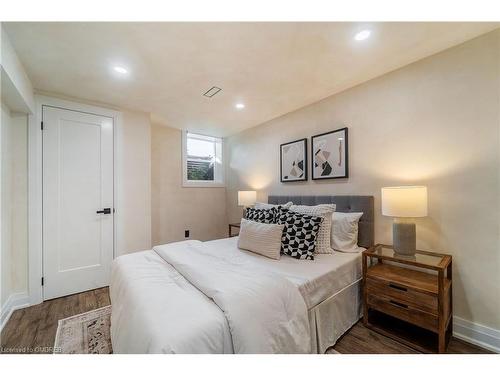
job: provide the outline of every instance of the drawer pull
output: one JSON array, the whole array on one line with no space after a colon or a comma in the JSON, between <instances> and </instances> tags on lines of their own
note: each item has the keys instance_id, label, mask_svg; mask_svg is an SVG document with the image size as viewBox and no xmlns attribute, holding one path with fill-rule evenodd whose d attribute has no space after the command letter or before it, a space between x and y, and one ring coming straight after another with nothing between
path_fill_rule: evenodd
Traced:
<instances>
[{"instance_id":1,"label":"drawer pull","mask_svg":"<svg viewBox=\"0 0 500 375\"><path fill-rule=\"evenodd\" d=\"M389 303L394 305L400 307L407 309L408 307L408 305L395 301L391 300L390 299Z\"/></svg>"},{"instance_id":2,"label":"drawer pull","mask_svg":"<svg viewBox=\"0 0 500 375\"><path fill-rule=\"evenodd\" d=\"M390 283L389 286L390 287L394 289L400 290L401 291L405 291L406 293L407 289L407 288L400 286Z\"/></svg>"}]
</instances>

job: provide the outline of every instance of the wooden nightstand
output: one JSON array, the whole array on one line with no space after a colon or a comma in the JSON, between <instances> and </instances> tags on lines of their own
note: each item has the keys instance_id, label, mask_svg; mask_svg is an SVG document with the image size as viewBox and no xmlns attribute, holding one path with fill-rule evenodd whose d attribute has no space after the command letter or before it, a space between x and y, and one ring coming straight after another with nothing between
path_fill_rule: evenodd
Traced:
<instances>
[{"instance_id":1,"label":"wooden nightstand","mask_svg":"<svg viewBox=\"0 0 500 375\"><path fill-rule=\"evenodd\" d=\"M235 228L240 228L240 223L230 223L229 225L228 232L228 236L230 237L234 237L238 235L239 234L234 234L233 236L232 231L233 226Z\"/></svg>"},{"instance_id":2,"label":"wooden nightstand","mask_svg":"<svg viewBox=\"0 0 500 375\"><path fill-rule=\"evenodd\" d=\"M418 251L413 257L401 256L394 253L392 247L384 245L375 245L362 253L364 313L363 322L365 326L423 352L433 352L444 353L452 334L452 256L424 251Z\"/></svg>"}]
</instances>

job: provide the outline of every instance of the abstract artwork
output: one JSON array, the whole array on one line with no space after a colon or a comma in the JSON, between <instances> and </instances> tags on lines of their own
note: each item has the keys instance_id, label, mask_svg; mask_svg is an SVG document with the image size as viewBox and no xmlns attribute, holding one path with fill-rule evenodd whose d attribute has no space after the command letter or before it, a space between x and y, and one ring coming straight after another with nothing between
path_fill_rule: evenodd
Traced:
<instances>
[{"instance_id":1,"label":"abstract artwork","mask_svg":"<svg viewBox=\"0 0 500 375\"><path fill-rule=\"evenodd\" d=\"M312 179L315 180L323 179L348 178L348 128L342 128L326 133L316 135L311 138L312 142Z\"/></svg>"},{"instance_id":2,"label":"abstract artwork","mask_svg":"<svg viewBox=\"0 0 500 375\"><path fill-rule=\"evenodd\" d=\"M280 145L280 164L281 182L303 181L307 181L307 138Z\"/></svg>"}]
</instances>

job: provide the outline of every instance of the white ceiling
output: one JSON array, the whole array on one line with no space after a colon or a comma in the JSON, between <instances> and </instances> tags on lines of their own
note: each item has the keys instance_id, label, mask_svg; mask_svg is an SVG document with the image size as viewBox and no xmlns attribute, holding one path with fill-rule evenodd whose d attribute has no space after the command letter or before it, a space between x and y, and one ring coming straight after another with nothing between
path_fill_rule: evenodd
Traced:
<instances>
[{"instance_id":1,"label":"white ceiling","mask_svg":"<svg viewBox=\"0 0 500 375\"><path fill-rule=\"evenodd\" d=\"M5 28L36 90L152 113L156 119L170 126L209 134L225 136L262 123L370 79L497 28L499 24L491 23L204 23L4 23ZM358 43L352 38L356 32L366 28L372 29L372 37ZM211 99L201 95L213 85L224 89ZM130 76L124 77L111 70L116 64L130 69ZM235 110L234 104L243 101L247 107L243 110Z\"/></svg>"}]
</instances>

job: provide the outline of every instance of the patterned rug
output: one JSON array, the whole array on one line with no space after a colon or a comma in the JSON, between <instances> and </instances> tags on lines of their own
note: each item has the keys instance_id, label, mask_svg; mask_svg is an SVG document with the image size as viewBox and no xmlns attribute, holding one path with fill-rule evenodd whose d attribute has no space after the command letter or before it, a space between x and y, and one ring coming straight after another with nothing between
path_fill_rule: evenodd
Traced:
<instances>
[{"instance_id":1,"label":"patterned rug","mask_svg":"<svg viewBox=\"0 0 500 375\"><path fill-rule=\"evenodd\" d=\"M105 307L70 317L65 319L59 320L54 346L54 353L61 354L111 354L112 350L110 332L111 305Z\"/></svg>"},{"instance_id":2,"label":"patterned rug","mask_svg":"<svg viewBox=\"0 0 500 375\"><path fill-rule=\"evenodd\" d=\"M65 319L59 320L54 346L54 353L59 354L112 354L112 347L110 333L110 328L111 306L105 307L70 317ZM329 348L325 354L341 354L332 348Z\"/></svg>"}]
</instances>

